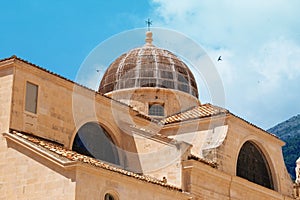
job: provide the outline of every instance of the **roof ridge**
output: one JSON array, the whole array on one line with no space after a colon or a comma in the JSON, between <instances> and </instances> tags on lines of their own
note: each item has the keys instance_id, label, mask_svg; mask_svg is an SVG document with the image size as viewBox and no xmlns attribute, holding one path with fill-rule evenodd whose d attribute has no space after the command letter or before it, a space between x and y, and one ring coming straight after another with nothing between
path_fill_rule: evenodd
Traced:
<instances>
[{"instance_id":1,"label":"roof ridge","mask_svg":"<svg viewBox=\"0 0 300 200\"><path fill-rule=\"evenodd\" d=\"M53 75L65 80L72 83L89 90L95 92L96 92L96 91L90 88L88 88L88 87L78 83L72 80L62 76L63 75L59 75L59 74L42 67L29 61L19 57L15 55L10 56L12 57L3 58L5 59L0 59L0 62L12 59L18 60L25 63L37 68L38 69L39 69Z\"/></svg>"},{"instance_id":2,"label":"roof ridge","mask_svg":"<svg viewBox=\"0 0 300 200\"><path fill-rule=\"evenodd\" d=\"M17 60L23 62L32 66L43 71L53 75L57 77L67 81L78 86L88 90L102 96L106 98L114 101L120 104L128 107L133 110L133 111L138 113L137 116L149 120L153 121L158 123L158 121L142 113L137 111L138 110L133 109L133 107L125 103L112 98L103 94L98 91L92 89L88 87L78 83L70 79L64 77L56 73L49 70L38 65L21 58L15 55L10 56L12 57L3 58L5 59L0 59L0 62L6 61L11 59L13 60Z\"/></svg>"},{"instance_id":3,"label":"roof ridge","mask_svg":"<svg viewBox=\"0 0 300 200\"><path fill-rule=\"evenodd\" d=\"M169 189L176 190L182 192L182 189L176 186L163 182L164 181L151 176L138 174L134 172L126 170L112 164L87 156L65 148L61 145L48 140L22 132L22 133L15 131L11 130L9 134L14 134L20 138L25 140L58 155L68 159L72 161L76 161L90 165L96 167L122 174L139 180L147 182L165 187Z\"/></svg>"},{"instance_id":4,"label":"roof ridge","mask_svg":"<svg viewBox=\"0 0 300 200\"><path fill-rule=\"evenodd\" d=\"M162 124L167 124L179 122L186 121L199 118L209 117L216 116L216 115L229 113L230 112L226 109L218 106L213 105L209 103L205 103L198 106L191 107L191 108L182 112L174 114L163 119L161 121Z\"/></svg>"},{"instance_id":5,"label":"roof ridge","mask_svg":"<svg viewBox=\"0 0 300 200\"><path fill-rule=\"evenodd\" d=\"M191 154L187 157L189 158L187 159L194 160L201 162L205 164L207 164L212 167L215 168L219 167L218 166L217 162L209 160L205 158L202 158L193 154Z\"/></svg>"},{"instance_id":6,"label":"roof ridge","mask_svg":"<svg viewBox=\"0 0 300 200\"><path fill-rule=\"evenodd\" d=\"M241 120L254 127L257 128L262 131L278 139L280 139L277 135L267 131L267 130L264 129L248 121L237 115L232 113L232 112L229 111L230 114L235 117Z\"/></svg>"}]
</instances>

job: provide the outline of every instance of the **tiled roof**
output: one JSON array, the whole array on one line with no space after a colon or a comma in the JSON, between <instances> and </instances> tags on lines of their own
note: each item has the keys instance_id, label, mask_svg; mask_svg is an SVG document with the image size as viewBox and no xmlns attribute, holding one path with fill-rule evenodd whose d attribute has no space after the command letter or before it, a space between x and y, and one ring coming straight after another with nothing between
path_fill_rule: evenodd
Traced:
<instances>
[{"instance_id":1,"label":"tiled roof","mask_svg":"<svg viewBox=\"0 0 300 200\"><path fill-rule=\"evenodd\" d=\"M129 88L144 87L167 88L187 93L198 98L198 91L195 79L192 73L186 64L178 57L168 50L162 49L152 45L147 45L130 50L119 57L112 62L104 74L99 87L99 92L106 93L121 89ZM151 69L151 73L147 73L146 78L157 80L161 83L157 84L154 82L149 83L144 81L145 74L141 72L148 72L145 70L149 70L149 65L157 67ZM183 78L185 83L191 90L186 90L181 87L181 82ZM165 79L158 74L165 74L162 76L168 77L168 82L165 83ZM124 82L126 84L116 84ZM128 73L130 72L137 72L135 73Z\"/></svg>"},{"instance_id":2,"label":"tiled roof","mask_svg":"<svg viewBox=\"0 0 300 200\"><path fill-rule=\"evenodd\" d=\"M195 160L208 165L214 168L217 168L218 166L218 164L216 162L208 160L204 158L201 158L192 154L188 156L188 159L191 160Z\"/></svg>"},{"instance_id":3,"label":"tiled roof","mask_svg":"<svg viewBox=\"0 0 300 200\"><path fill-rule=\"evenodd\" d=\"M163 181L150 176L137 174L133 172L128 171L101 161L91 157L80 154L74 151L65 149L62 145L34 136L23 133L18 132L14 131L10 131L12 132L8 134L11 134L18 137L18 139L25 140L29 142L33 145L37 146L43 150L51 153L64 159L67 159L71 161L76 161L87 164L91 166L92 166L104 169L111 171L140 180L146 182L162 186L169 189L176 190L181 192L183 190L182 189L164 182Z\"/></svg>"},{"instance_id":4,"label":"tiled roof","mask_svg":"<svg viewBox=\"0 0 300 200\"><path fill-rule=\"evenodd\" d=\"M164 124L168 124L172 123L185 121L189 120L202 118L214 116L221 114L225 114L228 113L228 110L209 104L205 104L198 106L188 110L184 112L179 113L165 118L161 120L161 123Z\"/></svg>"},{"instance_id":5,"label":"tiled roof","mask_svg":"<svg viewBox=\"0 0 300 200\"><path fill-rule=\"evenodd\" d=\"M267 131L244 119L232 113L226 109L207 103L190 109L181 113L176 114L171 116L169 116L161 120L159 123L165 125L174 123L179 122L187 121L195 119L199 119L202 118L215 116L223 114L229 114L237 118L242 120L248 124L264 132L277 138L279 137Z\"/></svg>"}]
</instances>

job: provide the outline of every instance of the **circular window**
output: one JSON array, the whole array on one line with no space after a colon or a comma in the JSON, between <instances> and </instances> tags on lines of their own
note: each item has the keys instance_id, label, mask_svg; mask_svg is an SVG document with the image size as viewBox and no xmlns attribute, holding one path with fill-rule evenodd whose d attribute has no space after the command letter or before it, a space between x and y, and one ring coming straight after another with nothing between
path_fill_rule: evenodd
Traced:
<instances>
[{"instance_id":1,"label":"circular window","mask_svg":"<svg viewBox=\"0 0 300 200\"><path fill-rule=\"evenodd\" d=\"M112 194L108 193L106 193L104 199L105 200L116 200L116 198L114 198L114 196Z\"/></svg>"}]
</instances>

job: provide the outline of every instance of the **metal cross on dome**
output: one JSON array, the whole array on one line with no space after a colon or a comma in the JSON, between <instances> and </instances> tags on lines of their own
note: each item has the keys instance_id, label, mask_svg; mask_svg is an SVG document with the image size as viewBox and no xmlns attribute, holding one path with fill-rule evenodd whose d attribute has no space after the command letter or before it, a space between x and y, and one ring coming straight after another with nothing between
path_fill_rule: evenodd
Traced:
<instances>
[{"instance_id":1,"label":"metal cross on dome","mask_svg":"<svg viewBox=\"0 0 300 200\"><path fill-rule=\"evenodd\" d=\"M148 19L149 20L145 21L147 25L148 29L149 32L150 30L150 26L152 25L152 21L148 18Z\"/></svg>"}]
</instances>

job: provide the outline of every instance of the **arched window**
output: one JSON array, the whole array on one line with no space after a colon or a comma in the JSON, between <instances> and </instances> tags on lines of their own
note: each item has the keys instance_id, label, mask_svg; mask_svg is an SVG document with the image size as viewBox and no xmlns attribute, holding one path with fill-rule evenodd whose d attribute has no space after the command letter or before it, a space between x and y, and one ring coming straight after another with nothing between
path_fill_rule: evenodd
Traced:
<instances>
[{"instance_id":1,"label":"arched window","mask_svg":"<svg viewBox=\"0 0 300 200\"><path fill-rule=\"evenodd\" d=\"M244 178L250 181L260 185L274 190L274 187L272 178L269 166L265 157L259 148L254 143L247 141L242 147L239 153L236 172L237 176Z\"/></svg>"},{"instance_id":2,"label":"arched window","mask_svg":"<svg viewBox=\"0 0 300 200\"><path fill-rule=\"evenodd\" d=\"M76 135L73 143L72 150L85 155L104 161L118 165L119 165L119 159L118 155L117 150L110 137L108 133L99 124L91 122L84 124L78 131Z\"/></svg>"},{"instance_id":3,"label":"arched window","mask_svg":"<svg viewBox=\"0 0 300 200\"><path fill-rule=\"evenodd\" d=\"M111 191L107 192L104 196L104 200L118 200L119 199L119 195L114 191Z\"/></svg>"},{"instance_id":4,"label":"arched window","mask_svg":"<svg viewBox=\"0 0 300 200\"><path fill-rule=\"evenodd\" d=\"M104 199L105 200L115 200L118 198L115 198L112 194L108 193L106 193Z\"/></svg>"},{"instance_id":5,"label":"arched window","mask_svg":"<svg viewBox=\"0 0 300 200\"><path fill-rule=\"evenodd\" d=\"M150 104L149 107L149 115L154 116L164 116L164 109L163 105L155 103L154 104Z\"/></svg>"}]
</instances>

